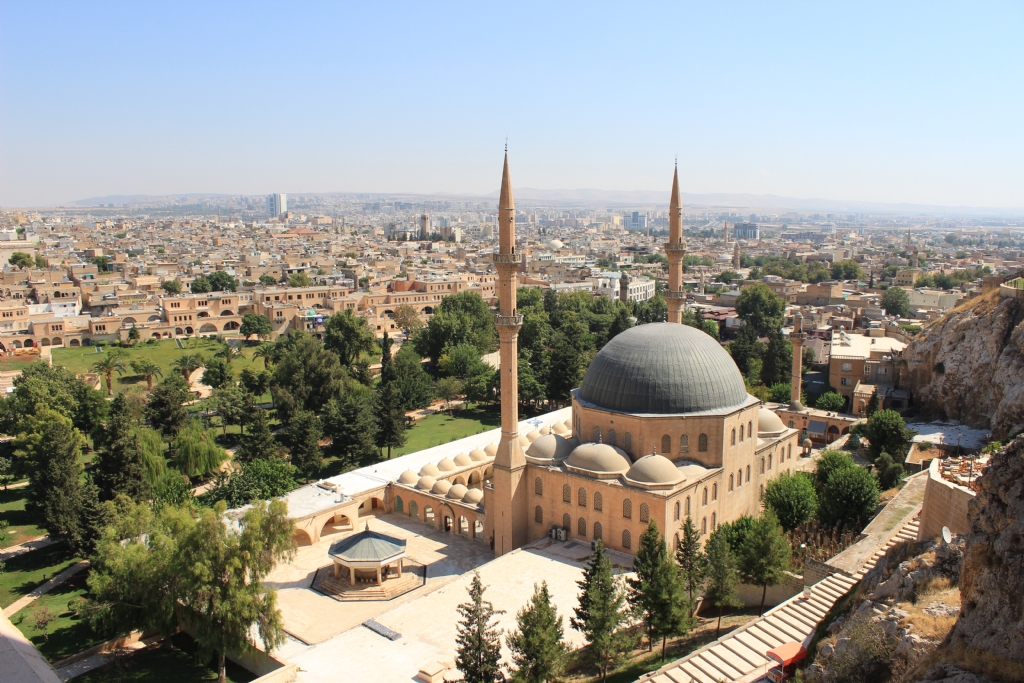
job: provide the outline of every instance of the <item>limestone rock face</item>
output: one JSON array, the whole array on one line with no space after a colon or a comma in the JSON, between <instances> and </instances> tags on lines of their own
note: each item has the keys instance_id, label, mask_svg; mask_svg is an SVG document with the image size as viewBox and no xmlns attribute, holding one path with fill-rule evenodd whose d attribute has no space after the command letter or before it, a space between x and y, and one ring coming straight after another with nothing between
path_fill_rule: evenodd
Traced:
<instances>
[{"instance_id":1,"label":"limestone rock face","mask_svg":"<svg viewBox=\"0 0 1024 683\"><path fill-rule=\"evenodd\" d=\"M1009 661L1024 664L1024 436L1020 436L993 456L988 467L978 481L980 492L969 504L968 517L971 525L961 578L961 614L948 639L949 646L984 651Z\"/></svg>"},{"instance_id":2,"label":"limestone rock face","mask_svg":"<svg viewBox=\"0 0 1024 683\"><path fill-rule=\"evenodd\" d=\"M1024 421L1024 299L1000 298L997 293L990 293L965 304L921 331L905 350L902 377L907 380L915 401L925 414L942 419L955 420L973 427L992 430L995 438L1002 439Z\"/></svg>"}]
</instances>

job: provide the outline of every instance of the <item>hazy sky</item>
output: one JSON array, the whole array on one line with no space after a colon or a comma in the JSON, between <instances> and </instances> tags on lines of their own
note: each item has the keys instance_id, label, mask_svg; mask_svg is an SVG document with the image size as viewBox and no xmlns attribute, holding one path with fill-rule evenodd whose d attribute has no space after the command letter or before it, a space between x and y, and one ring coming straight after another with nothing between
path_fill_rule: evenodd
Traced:
<instances>
[{"instance_id":1,"label":"hazy sky","mask_svg":"<svg viewBox=\"0 0 1024 683\"><path fill-rule=\"evenodd\" d=\"M683 192L753 192L786 196L1024 208L1024 3L1003 3L667 2L663 4L530 2L407 3L101 2L54 3L0 0L0 206L39 205L112 194L323 192L331 191L492 192L499 184L502 146L508 134L514 182L520 187L668 190L673 157L678 153Z\"/></svg>"}]
</instances>

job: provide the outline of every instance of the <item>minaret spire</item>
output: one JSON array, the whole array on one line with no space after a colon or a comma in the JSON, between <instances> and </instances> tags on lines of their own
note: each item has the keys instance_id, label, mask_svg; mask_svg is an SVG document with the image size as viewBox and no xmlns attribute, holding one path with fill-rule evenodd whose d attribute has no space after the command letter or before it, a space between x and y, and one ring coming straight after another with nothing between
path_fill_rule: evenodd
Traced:
<instances>
[{"instance_id":1,"label":"minaret spire","mask_svg":"<svg viewBox=\"0 0 1024 683\"><path fill-rule=\"evenodd\" d=\"M668 310L668 322L682 323L682 312L685 306L685 293L683 285L684 262L686 250L686 242L682 239L683 225L683 211L680 199L678 176L678 160L676 160L673 177L669 209L669 240L664 246L669 263L669 286L665 293Z\"/></svg>"}]
</instances>

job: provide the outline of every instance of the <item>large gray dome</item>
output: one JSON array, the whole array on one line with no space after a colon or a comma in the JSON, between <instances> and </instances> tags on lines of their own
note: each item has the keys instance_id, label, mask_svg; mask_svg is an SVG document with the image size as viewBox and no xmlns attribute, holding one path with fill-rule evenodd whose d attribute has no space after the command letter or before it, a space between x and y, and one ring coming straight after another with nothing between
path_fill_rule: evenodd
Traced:
<instances>
[{"instance_id":1,"label":"large gray dome","mask_svg":"<svg viewBox=\"0 0 1024 683\"><path fill-rule=\"evenodd\" d=\"M747 392L741 373L727 351L714 339L702 331L681 324L655 323L640 325L617 335L596 356L588 368L578 394L582 400L603 408L629 413L674 414L714 410L738 405L747 400Z\"/></svg>"}]
</instances>

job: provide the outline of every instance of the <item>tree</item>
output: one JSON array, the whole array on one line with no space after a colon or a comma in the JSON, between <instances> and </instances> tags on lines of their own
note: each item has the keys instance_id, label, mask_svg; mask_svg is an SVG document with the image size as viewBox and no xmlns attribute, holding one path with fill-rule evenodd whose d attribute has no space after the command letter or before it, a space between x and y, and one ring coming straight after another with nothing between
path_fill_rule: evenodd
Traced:
<instances>
[{"instance_id":1,"label":"tree","mask_svg":"<svg viewBox=\"0 0 1024 683\"><path fill-rule=\"evenodd\" d=\"M216 444L213 435L197 420L189 420L187 424L179 431L171 443L170 448L176 468L181 472L190 477L204 477L219 470L220 466L227 458L226 452Z\"/></svg>"},{"instance_id":2,"label":"tree","mask_svg":"<svg viewBox=\"0 0 1024 683\"><path fill-rule=\"evenodd\" d=\"M831 278L834 280L857 280L863 278L864 273L859 263L851 259L834 262L831 268Z\"/></svg>"},{"instance_id":3,"label":"tree","mask_svg":"<svg viewBox=\"0 0 1024 683\"><path fill-rule=\"evenodd\" d=\"M384 386L377 394L377 424L376 443L379 448L387 447L387 458L391 457L392 448L398 448L404 445L406 440L405 433L406 429L405 414L402 397L394 381Z\"/></svg>"},{"instance_id":4,"label":"tree","mask_svg":"<svg viewBox=\"0 0 1024 683\"><path fill-rule=\"evenodd\" d=\"M155 377L162 377L162 370L160 366L151 360L145 359L137 359L130 362L132 370L138 375L142 376L146 379L148 392L153 390L153 381Z\"/></svg>"},{"instance_id":5,"label":"tree","mask_svg":"<svg viewBox=\"0 0 1024 683\"><path fill-rule=\"evenodd\" d=\"M110 415L105 432L104 447L100 452L96 472L96 478L100 500L111 500L121 494L138 501L149 499L152 485L162 476L164 467L163 444L159 433L142 427L138 419L138 410L133 407L125 394L121 394L112 401Z\"/></svg>"},{"instance_id":6,"label":"tree","mask_svg":"<svg viewBox=\"0 0 1024 683\"><path fill-rule=\"evenodd\" d=\"M32 620L33 629L39 632L43 635L44 641L48 643L48 632L53 623L57 621L58 615L50 611L47 605L38 605L32 612L33 622Z\"/></svg>"},{"instance_id":7,"label":"tree","mask_svg":"<svg viewBox=\"0 0 1024 683\"><path fill-rule=\"evenodd\" d=\"M329 401L322 414L321 419L325 434L332 439L331 450L333 454L351 464L365 465L372 463L378 453L375 443L376 425L372 396L367 388L360 386L352 387L340 397Z\"/></svg>"},{"instance_id":8,"label":"tree","mask_svg":"<svg viewBox=\"0 0 1024 683\"><path fill-rule=\"evenodd\" d=\"M693 605L695 592L703 583L707 569L707 558L701 547L700 535L691 518L687 514L683 526L679 544L676 549L675 556L676 562L679 566L682 579L685 585L690 605Z\"/></svg>"},{"instance_id":9,"label":"tree","mask_svg":"<svg viewBox=\"0 0 1024 683\"><path fill-rule=\"evenodd\" d=\"M705 588L704 599L710 604L718 608L718 620L716 628L716 640L719 636L723 609L727 607L740 607L743 603L739 600L737 591L738 577L737 561L724 534L712 533L707 542L705 550L708 561L707 580Z\"/></svg>"},{"instance_id":10,"label":"tree","mask_svg":"<svg viewBox=\"0 0 1024 683\"><path fill-rule=\"evenodd\" d=\"M790 382L779 382L771 385L769 388L771 401L778 403L787 403L790 401L792 388Z\"/></svg>"},{"instance_id":11,"label":"tree","mask_svg":"<svg viewBox=\"0 0 1024 683\"><path fill-rule=\"evenodd\" d=\"M794 474L785 472L768 482L765 488L763 500L766 507L772 509L784 530L788 532L811 520L817 512L818 502L813 482L809 475L801 472Z\"/></svg>"},{"instance_id":12,"label":"tree","mask_svg":"<svg viewBox=\"0 0 1024 683\"><path fill-rule=\"evenodd\" d=\"M271 365L277 359L277 353L276 346L271 343L263 343L254 350L253 355L253 360L259 359L263 359L264 370L269 370Z\"/></svg>"},{"instance_id":13,"label":"tree","mask_svg":"<svg viewBox=\"0 0 1024 683\"><path fill-rule=\"evenodd\" d=\"M266 286L272 286L277 284L278 280L272 276L268 275L262 275L257 279L260 283Z\"/></svg>"},{"instance_id":14,"label":"tree","mask_svg":"<svg viewBox=\"0 0 1024 683\"><path fill-rule=\"evenodd\" d=\"M166 436L173 436L185 423L188 418L188 414L184 407L184 403L190 399L189 385L179 375L175 374L164 379L156 389L150 393L146 410L146 417L154 427Z\"/></svg>"},{"instance_id":15,"label":"tree","mask_svg":"<svg viewBox=\"0 0 1024 683\"><path fill-rule=\"evenodd\" d=\"M917 432L906 429L904 419L897 411L887 409L878 411L871 415L862 431L863 436L869 440L869 455L873 461L883 452L892 454L901 459L907 454L911 441Z\"/></svg>"},{"instance_id":16,"label":"tree","mask_svg":"<svg viewBox=\"0 0 1024 683\"><path fill-rule=\"evenodd\" d=\"M746 536L738 560L740 575L745 583L762 586L762 595L759 616L763 614L763 610L767 587L775 585L782 581L789 566L791 554L789 543L777 518L771 509L765 509Z\"/></svg>"},{"instance_id":17,"label":"tree","mask_svg":"<svg viewBox=\"0 0 1024 683\"><path fill-rule=\"evenodd\" d=\"M230 508L236 508L258 500L270 500L284 495L299 486L295 479L296 469L281 458L274 458L255 460L245 463L229 474L222 472L217 475L214 487L200 498L204 504L210 505L223 500Z\"/></svg>"},{"instance_id":18,"label":"tree","mask_svg":"<svg viewBox=\"0 0 1024 683\"><path fill-rule=\"evenodd\" d=\"M288 283L290 287L308 287L314 285L308 274L304 271L298 271L288 276Z\"/></svg>"},{"instance_id":19,"label":"tree","mask_svg":"<svg viewBox=\"0 0 1024 683\"><path fill-rule=\"evenodd\" d=\"M92 364L92 370L104 376L107 390L107 396L112 396L112 387L113 375L115 371L120 375L124 373L126 366L122 355L112 351L103 354L103 357Z\"/></svg>"},{"instance_id":20,"label":"tree","mask_svg":"<svg viewBox=\"0 0 1024 683\"><path fill-rule=\"evenodd\" d=\"M444 401L445 409L448 410L450 401L462 393L463 389L463 383L455 377L446 377L438 380L434 388L434 392L436 396Z\"/></svg>"},{"instance_id":21,"label":"tree","mask_svg":"<svg viewBox=\"0 0 1024 683\"><path fill-rule=\"evenodd\" d=\"M169 295L177 295L181 293L182 287L180 280L175 279L173 280L164 280L161 284L162 289Z\"/></svg>"},{"instance_id":22,"label":"tree","mask_svg":"<svg viewBox=\"0 0 1024 683\"><path fill-rule=\"evenodd\" d=\"M881 300L881 306L888 315L904 318L908 316L910 311L910 303L909 296L905 290L899 287L890 287L884 293Z\"/></svg>"},{"instance_id":23,"label":"tree","mask_svg":"<svg viewBox=\"0 0 1024 683\"><path fill-rule=\"evenodd\" d=\"M0 483L2 483L4 487L4 491L8 491L8 485L14 480L13 467L14 463L13 458L0 457Z\"/></svg>"},{"instance_id":24,"label":"tree","mask_svg":"<svg viewBox=\"0 0 1024 683\"><path fill-rule=\"evenodd\" d=\"M664 658L667 637L677 635L692 626L686 592L686 586L682 579L678 568L668 555L664 540L653 520L641 536L638 551L634 559L633 568L637 578L627 580L630 589L627 596L629 602L643 618L648 635L649 649L653 649L653 639L660 637L662 641L662 658Z\"/></svg>"},{"instance_id":25,"label":"tree","mask_svg":"<svg viewBox=\"0 0 1024 683\"><path fill-rule=\"evenodd\" d=\"M220 417L224 435L228 425L240 425L245 417L253 407L252 395L247 395L247 389L238 386L233 383L229 383L213 390L211 397L211 402Z\"/></svg>"},{"instance_id":26,"label":"tree","mask_svg":"<svg viewBox=\"0 0 1024 683\"><path fill-rule=\"evenodd\" d=\"M580 386L594 350L594 340L587 326L577 319L571 319L562 325L556 336L550 362L550 374L548 384L548 398L561 401L568 400L572 390Z\"/></svg>"},{"instance_id":27,"label":"tree","mask_svg":"<svg viewBox=\"0 0 1024 683\"><path fill-rule=\"evenodd\" d=\"M735 306L737 313L746 325L752 326L759 336L763 336L774 330L781 328L784 320L785 301L779 297L765 284L760 282L743 288L736 300Z\"/></svg>"},{"instance_id":28,"label":"tree","mask_svg":"<svg viewBox=\"0 0 1024 683\"><path fill-rule=\"evenodd\" d=\"M448 347L437 363L438 369L443 376L455 377L460 380L465 381L489 371L489 366L483 361L477 348L471 344L465 343Z\"/></svg>"},{"instance_id":29,"label":"tree","mask_svg":"<svg viewBox=\"0 0 1024 683\"><path fill-rule=\"evenodd\" d=\"M295 413L289 426L290 456L291 463L297 470L308 478L315 476L320 470L323 464L323 453L319 445L319 441L322 436L322 428L319 419L315 413L303 410Z\"/></svg>"},{"instance_id":30,"label":"tree","mask_svg":"<svg viewBox=\"0 0 1024 683\"><path fill-rule=\"evenodd\" d=\"M749 383L756 384L760 379L761 372L757 367L763 367L760 360L766 350L766 346L758 340L757 333L753 326L744 325L739 331L735 339L728 344L727 349L738 367Z\"/></svg>"},{"instance_id":31,"label":"tree","mask_svg":"<svg viewBox=\"0 0 1024 683\"><path fill-rule=\"evenodd\" d=\"M821 410L832 412L842 411L846 405L846 398L842 395L833 391L829 391L820 395L815 402L815 407Z\"/></svg>"},{"instance_id":32,"label":"tree","mask_svg":"<svg viewBox=\"0 0 1024 683\"><path fill-rule=\"evenodd\" d=\"M372 352L375 345L375 337L365 318L355 315L351 309L345 309L345 311L331 315L324 323L324 346L336 354L342 367L350 367L360 354Z\"/></svg>"},{"instance_id":33,"label":"tree","mask_svg":"<svg viewBox=\"0 0 1024 683\"><path fill-rule=\"evenodd\" d=\"M865 414L869 419L878 411L880 402L877 388L873 393L865 409Z\"/></svg>"},{"instance_id":34,"label":"tree","mask_svg":"<svg viewBox=\"0 0 1024 683\"><path fill-rule=\"evenodd\" d=\"M792 358L793 348L790 342L783 337L780 329L774 329L768 332L769 341L762 359L762 367L760 377L762 383L768 387L785 381L791 378Z\"/></svg>"},{"instance_id":35,"label":"tree","mask_svg":"<svg viewBox=\"0 0 1024 683\"><path fill-rule=\"evenodd\" d=\"M42 256L37 253L34 258L34 264L37 269L44 269L49 267L48 260Z\"/></svg>"},{"instance_id":36,"label":"tree","mask_svg":"<svg viewBox=\"0 0 1024 683\"><path fill-rule=\"evenodd\" d=\"M294 411L302 409L317 411L333 397L337 396L341 390L347 373L339 363L338 356L324 347L317 338L305 331L293 331L282 341L277 342L281 349L281 357L274 367L270 386L278 416L284 424L289 422Z\"/></svg>"},{"instance_id":37,"label":"tree","mask_svg":"<svg viewBox=\"0 0 1024 683\"><path fill-rule=\"evenodd\" d=\"M428 373L424 369L420 358L413 350L409 344L401 348L394 358L395 383L406 411L422 408L429 406L434 397L434 388L433 381Z\"/></svg>"},{"instance_id":38,"label":"tree","mask_svg":"<svg viewBox=\"0 0 1024 683\"><path fill-rule=\"evenodd\" d=\"M217 389L230 385L234 385L233 373L227 363L221 358L215 357L207 361L200 383L211 387Z\"/></svg>"},{"instance_id":39,"label":"tree","mask_svg":"<svg viewBox=\"0 0 1024 683\"><path fill-rule=\"evenodd\" d=\"M84 433L93 433L103 422L109 405L100 391L93 390L64 366L33 362L14 379L14 391L5 398L0 398L0 429L3 433L15 435L24 430L21 424L25 419L35 414L37 406L41 404L71 419L75 427Z\"/></svg>"},{"instance_id":40,"label":"tree","mask_svg":"<svg viewBox=\"0 0 1024 683\"><path fill-rule=\"evenodd\" d=\"M255 371L250 367L245 367L241 372L239 377L241 387L252 396L253 400L258 399L268 392L270 387L271 375L265 370Z\"/></svg>"},{"instance_id":41,"label":"tree","mask_svg":"<svg viewBox=\"0 0 1024 683\"><path fill-rule=\"evenodd\" d=\"M187 383L190 383L190 379L192 374L203 366L205 361L201 354L187 353L179 357L172 363L172 367L179 372Z\"/></svg>"},{"instance_id":42,"label":"tree","mask_svg":"<svg viewBox=\"0 0 1024 683\"><path fill-rule=\"evenodd\" d=\"M904 475L904 469L902 465L893 461L892 457L887 452L882 452L875 461L875 468L880 488L886 490L896 487L902 479Z\"/></svg>"},{"instance_id":43,"label":"tree","mask_svg":"<svg viewBox=\"0 0 1024 683\"><path fill-rule=\"evenodd\" d=\"M74 540L79 534L79 510L82 498L80 476L83 469L79 461L84 440L69 418L43 405L39 405L34 415L25 420L24 429L14 440L15 455L30 463L28 498L26 510L42 522L52 538Z\"/></svg>"},{"instance_id":44,"label":"tree","mask_svg":"<svg viewBox=\"0 0 1024 683\"><path fill-rule=\"evenodd\" d=\"M631 620L623 588L613 575L610 561L605 553L603 544L598 539L582 578L577 584L581 591L578 607L574 608L574 616L571 620L572 627L583 634L588 644L586 656L601 671L602 681L606 681L608 671L618 665L632 645L632 639L623 627Z\"/></svg>"},{"instance_id":45,"label":"tree","mask_svg":"<svg viewBox=\"0 0 1024 683\"><path fill-rule=\"evenodd\" d=\"M30 268L34 265L35 261L31 254L23 252L13 252L8 261L8 263L17 268Z\"/></svg>"},{"instance_id":46,"label":"tree","mask_svg":"<svg viewBox=\"0 0 1024 683\"><path fill-rule=\"evenodd\" d=\"M238 281L225 271L218 270L211 273L207 278L212 291L228 291L233 292L237 290L238 285Z\"/></svg>"},{"instance_id":47,"label":"tree","mask_svg":"<svg viewBox=\"0 0 1024 683\"><path fill-rule=\"evenodd\" d=\"M828 449L821 454L817 461L814 476L814 482L820 501L823 494L825 485L832 473L841 469L853 468L857 467L851 456L839 450Z\"/></svg>"},{"instance_id":48,"label":"tree","mask_svg":"<svg viewBox=\"0 0 1024 683\"><path fill-rule=\"evenodd\" d=\"M266 316L258 314L248 313L242 316L242 322L239 328L239 332L248 340L251 336L256 336L261 340L269 338L273 333L273 329L270 319ZM264 355L264 367L266 367L267 356Z\"/></svg>"},{"instance_id":49,"label":"tree","mask_svg":"<svg viewBox=\"0 0 1024 683\"><path fill-rule=\"evenodd\" d=\"M463 680L467 683L497 683L504 680L500 662L500 630L496 628L496 616L504 612L493 609L493 604L483 598L485 589L482 585L478 571L474 573L469 590L470 601L458 605L458 611L461 617L457 629L457 643L456 666L463 674Z\"/></svg>"},{"instance_id":50,"label":"tree","mask_svg":"<svg viewBox=\"0 0 1024 683\"><path fill-rule=\"evenodd\" d=\"M517 629L506 635L506 642L512 654L512 661L516 668L512 673L512 680L518 683L550 683L557 680L563 671L569 651L563 640L562 618L552 603L546 582L542 582L540 586L534 585L534 592L528 605L517 613Z\"/></svg>"},{"instance_id":51,"label":"tree","mask_svg":"<svg viewBox=\"0 0 1024 683\"><path fill-rule=\"evenodd\" d=\"M236 459L242 462L250 462L255 460L275 458L279 450L279 445L270 429L269 422L266 411L257 408L246 423L247 433L242 436L240 445L236 451Z\"/></svg>"},{"instance_id":52,"label":"tree","mask_svg":"<svg viewBox=\"0 0 1024 683\"><path fill-rule=\"evenodd\" d=\"M139 341L141 336L139 330L135 324L133 324L129 331L129 335L128 336L129 342L133 345Z\"/></svg>"},{"instance_id":53,"label":"tree","mask_svg":"<svg viewBox=\"0 0 1024 683\"><path fill-rule=\"evenodd\" d=\"M410 337L421 330L424 326L419 313L414 307L408 304L401 304L396 309L393 318L396 325L405 332L406 335Z\"/></svg>"},{"instance_id":54,"label":"tree","mask_svg":"<svg viewBox=\"0 0 1024 683\"><path fill-rule=\"evenodd\" d=\"M194 278L190 285L190 291L193 293L207 293L212 291L212 286L208 278L202 275L201 275Z\"/></svg>"},{"instance_id":55,"label":"tree","mask_svg":"<svg viewBox=\"0 0 1024 683\"><path fill-rule=\"evenodd\" d=\"M864 468L855 466L836 470L829 475L820 498L819 517L826 526L836 526L840 524L860 525L872 516L878 504L879 493L877 481L873 475Z\"/></svg>"},{"instance_id":56,"label":"tree","mask_svg":"<svg viewBox=\"0 0 1024 683\"><path fill-rule=\"evenodd\" d=\"M625 307L617 308L616 314L608 333L608 341L633 326L633 321Z\"/></svg>"}]
</instances>

